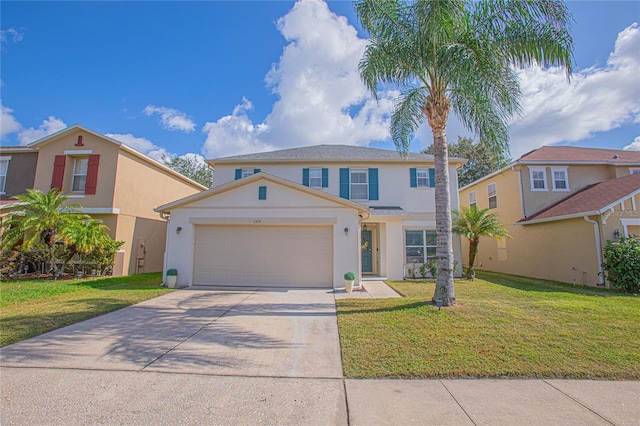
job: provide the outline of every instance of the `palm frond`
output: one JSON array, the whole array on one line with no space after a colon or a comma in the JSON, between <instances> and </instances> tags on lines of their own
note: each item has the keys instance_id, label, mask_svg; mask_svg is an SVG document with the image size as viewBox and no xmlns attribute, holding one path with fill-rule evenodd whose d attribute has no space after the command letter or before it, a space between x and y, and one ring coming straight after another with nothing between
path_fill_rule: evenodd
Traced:
<instances>
[{"instance_id":1,"label":"palm frond","mask_svg":"<svg viewBox=\"0 0 640 426\"><path fill-rule=\"evenodd\" d=\"M419 87L410 89L400 95L395 104L394 111L391 118L391 135L397 150L404 155L407 153L413 136L415 132L424 121L426 117L422 111L428 95L428 89L424 87Z\"/></svg>"}]
</instances>

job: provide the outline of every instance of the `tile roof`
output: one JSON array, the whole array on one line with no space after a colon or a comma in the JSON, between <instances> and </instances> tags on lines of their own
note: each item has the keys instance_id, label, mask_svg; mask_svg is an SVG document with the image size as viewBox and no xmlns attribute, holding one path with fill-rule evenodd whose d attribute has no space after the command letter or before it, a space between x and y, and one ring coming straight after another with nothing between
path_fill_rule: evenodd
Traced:
<instances>
[{"instance_id":1,"label":"tile roof","mask_svg":"<svg viewBox=\"0 0 640 426\"><path fill-rule=\"evenodd\" d=\"M275 161L334 160L390 160L400 161L407 160L427 161L432 162L434 157L432 155L419 153L408 153L406 158L402 156L397 151L374 148L345 145L317 145L311 146L287 149L267 152L241 155L208 160L214 163L223 162ZM452 157L450 160L456 162L463 161Z\"/></svg>"},{"instance_id":2,"label":"tile roof","mask_svg":"<svg viewBox=\"0 0 640 426\"><path fill-rule=\"evenodd\" d=\"M617 164L640 163L640 151L630 151L605 149L587 148L568 146L543 146L524 155L518 159L518 162L545 162L550 163L554 162L573 163L598 163Z\"/></svg>"},{"instance_id":3,"label":"tile roof","mask_svg":"<svg viewBox=\"0 0 640 426\"><path fill-rule=\"evenodd\" d=\"M598 183L591 185L551 206L517 222L525 224L532 221L553 220L558 219L562 217L578 215L586 213L599 212L606 207L618 201L636 191L640 191L640 174L634 174Z\"/></svg>"},{"instance_id":4,"label":"tile roof","mask_svg":"<svg viewBox=\"0 0 640 426\"><path fill-rule=\"evenodd\" d=\"M371 216L412 216L399 206L370 206L370 210Z\"/></svg>"}]
</instances>

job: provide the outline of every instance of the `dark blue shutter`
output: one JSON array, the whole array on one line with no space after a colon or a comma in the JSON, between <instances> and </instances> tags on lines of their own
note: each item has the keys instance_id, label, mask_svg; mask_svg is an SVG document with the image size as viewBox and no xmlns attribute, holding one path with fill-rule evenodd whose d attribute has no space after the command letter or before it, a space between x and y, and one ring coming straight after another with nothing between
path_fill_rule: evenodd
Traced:
<instances>
[{"instance_id":1,"label":"dark blue shutter","mask_svg":"<svg viewBox=\"0 0 640 426\"><path fill-rule=\"evenodd\" d=\"M414 188L417 187L417 169L415 168L410 168L410 187Z\"/></svg>"},{"instance_id":2,"label":"dark blue shutter","mask_svg":"<svg viewBox=\"0 0 640 426\"><path fill-rule=\"evenodd\" d=\"M307 168L303 168L303 173L302 184L305 186L309 186L309 169Z\"/></svg>"},{"instance_id":3,"label":"dark blue shutter","mask_svg":"<svg viewBox=\"0 0 640 426\"><path fill-rule=\"evenodd\" d=\"M378 168L368 168L369 188L369 200L379 200L378 187Z\"/></svg>"},{"instance_id":4,"label":"dark blue shutter","mask_svg":"<svg viewBox=\"0 0 640 426\"><path fill-rule=\"evenodd\" d=\"M241 178L242 176L242 169L235 169L235 179L237 180Z\"/></svg>"},{"instance_id":5,"label":"dark blue shutter","mask_svg":"<svg viewBox=\"0 0 640 426\"><path fill-rule=\"evenodd\" d=\"M322 168L322 186L323 188L327 188L328 186L328 179L329 172L328 168Z\"/></svg>"},{"instance_id":6,"label":"dark blue shutter","mask_svg":"<svg viewBox=\"0 0 640 426\"><path fill-rule=\"evenodd\" d=\"M434 186L435 188L435 169L433 168L429 168L429 186L433 188Z\"/></svg>"},{"instance_id":7,"label":"dark blue shutter","mask_svg":"<svg viewBox=\"0 0 640 426\"><path fill-rule=\"evenodd\" d=\"M254 174L256 174L260 172L261 170L259 168L255 168L257 169L254 169Z\"/></svg>"},{"instance_id":8,"label":"dark blue shutter","mask_svg":"<svg viewBox=\"0 0 640 426\"><path fill-rule=\"evenodd\" d=\"M258 199L261 200L266 200L267 196L267 187L265 186L259 186L259 190Z\"/></svg>"},{"instance_id":9,"label":"dark blue shutter","mask_svg":"<svg viewBox=\"0 0 640 426\"><path fill-rule=\"evenodd\" d=\"M349 180L350 177L349 168L340 168L340 197L347 199L351 198L350 197L350 184Z\"/></svg>"}]
</instances>

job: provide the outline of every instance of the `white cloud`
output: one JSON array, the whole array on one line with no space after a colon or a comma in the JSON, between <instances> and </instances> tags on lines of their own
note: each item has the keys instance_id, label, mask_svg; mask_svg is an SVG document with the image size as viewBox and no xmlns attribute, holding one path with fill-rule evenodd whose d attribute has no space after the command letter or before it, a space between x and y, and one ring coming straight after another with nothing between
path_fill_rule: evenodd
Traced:
<instances>
[{"instance_id":1,"label":"white cloud","mask_svg":"<svg viewBox=\"0 0 640 426\"><path fill-rule=\"evenodd\" d=\"M13 110L0 104L1 113L0 118L0 140L4 140L6 135L17 132L21 129L21 125L15 118L12 114Z\"/></svg>"},{"instance_id":2,"label":"white cloud","mask_svg":"<svg viewBox=\"0 0 640 426\"><path fill-rule=\"evenodd\" d=\"M117 140L142 153L158 161L160 161L164 155L171 155L165 149L155 144L149 140L143 137L136 137L131 134L116 134L108 133L104 136Z\"/></svg>"},{"instance_id":3,"label":"white cloud","mask_svg":"<svg viewBox=\"0 0 640 426\"><path fill-rule=\"evenodd\" d=\"M18 132L18 139L21 145L26 145L37 140L66 128L68 126L62 121L54 116L50 116L45 120L36 128L31 127Z\"/></svg>"},{"instance_id":4,"label":"white cloud","mask_svg":"<svg viewBox=\"0 0 640 426\"><path fill-rule=\"evenodd\" d=\"M632 143L628 145L623 148L624 150L635 151L640 151L640 136L637 136Z\"/></svg>"},{"instance_id":5,"label":"white cloud","mask_svg":"<svg viewBox=\"0 0 640 426\"><path fill-rule=\"evenodd\" d=\"M597 132L605 132L629 123L640 123L640 84L638 84L638 71L640 67L640 29L635 22L618 34L614 49L603 68L595 66L574 73L568 83L564 71L558 68L544 69L533 67L520 72L524 114L513 122L511 129L511 141L512 153L515 158L526 152L544 145L557 143L578 141L592 136Z\"/></svg>"},{"instance_id":6,"label":"white cloud","mask_svg":"<svg viewBox=\"0 0 640 426\"><path fill-rule=\"evenodd\" d=\"M18 43L23 40L24 36L21 29L10 28L6 30L0 30L0 41L3 43L7 43L9 40L14 43Z\"/></svg>"},{"instance_id":7,"label":"white cloud","mask_svg":"<svg viewBox=\"0 0 640 426\"><path fill-rule=\"evenodd\" d=\"M208 135L201 151L209 158L275 149L318 144L336 144L367 145L370 141L389 139L389 115L392 111L395 92L382 92L380 101L376 102L367 92L359 77L358 64L366 45L366 40L358 38L356 30L348 23L346 18L332 13L322 0L303 0L296 3L291 11L277 22L277 27L288 43L284 49L278 63L274 65L265 78L266 83L279 98L271 112L262 123L255 124L246 113L252 108L250 101L246 99L234 109L232 114L205 124L203 131Z\"/></svg>"},{"instance_id":8,"label":"white cloud","mask_svg":"<svg viewBox=\"0 0 640 426\"><path fill-rule=\"evenodd\" d=\"M158 107L154 105L148 105L142 112L148 116L155 114L160 114L160 123L164 129L175 131L175 130L187 132L191 132L195 130L196 124L187 114L176 109L164 107Z\"/></svg>"}]
</instances>

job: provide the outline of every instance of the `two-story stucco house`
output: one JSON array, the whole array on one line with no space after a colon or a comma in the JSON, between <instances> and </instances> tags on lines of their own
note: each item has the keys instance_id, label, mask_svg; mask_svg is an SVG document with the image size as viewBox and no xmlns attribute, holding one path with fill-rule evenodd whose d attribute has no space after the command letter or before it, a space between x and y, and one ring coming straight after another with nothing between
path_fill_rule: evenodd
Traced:
<instances>
[{"instance_id":1,"label":"two-story stucco house","mask_svg":"<svg viewBox=\"0 0 640 426\"><path fill-rule=\"evenodd\" d=\"M581 285L605 285L601 268L602 250L608 240L613 240L621 236L640 235L640 152L560 146L545 146L524 155L505 168L469 184L460 190L460 205L468 206L474 204L479 208L495 209L500 215L501 222L505 224L512 238L497 241L487 238L481 239L475 266L480 269L554 280ZM463 260L468 265L468 242L463 240Z\"/></svg>"},{"instance_id":2,"label":"two-story stucco house","mask_svg":"<svg viewBox=\"0 0 640 426\"><path fill-rule=\"evenodd\" d=\"M435 209L433 156L413 153L404 158L394 151L342 145L321 145L208 160L215 169L215 183L211 190L158 207L157 211L170 219L167 237L166 268L178 269L178 286L246 286L343 287L343 273L354 272L359 280L363 277L403 279L409 265L420 264L435 256ZM457 208L457 169L465 160L451 158L450 163L452 209ZM460 239L454 236L454 257L460 261Z\"/></svg>"},{"instance_id":3,"label":"two-story stucco house","mask_svg":"<svg viewBox=\"0 0 640 426\"><path fill-rule=\"evenodd\" d=\"M23 193L27 188L33 188L46 192L53 188L59 188L71 201L83 205L82 212L100 220L109 227L111 237L125 242L117 256L113 275L125 275L146 272L157 272L162 270L165 249L166 223L153 210L158 205L208 189L120 142L78 125L74 125L30 144L26 147L1 147L4 192L3 198Z\"/></svg>"}]
</instances>

